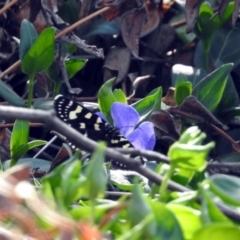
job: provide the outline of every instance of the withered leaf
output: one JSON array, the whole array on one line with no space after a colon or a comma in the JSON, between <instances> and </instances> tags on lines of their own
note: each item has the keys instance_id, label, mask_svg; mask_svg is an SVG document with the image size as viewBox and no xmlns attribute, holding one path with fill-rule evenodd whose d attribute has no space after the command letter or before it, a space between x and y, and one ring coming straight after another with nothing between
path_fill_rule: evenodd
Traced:
<instances>
[{"instance_id":1,"label":"withered leaf","mask_svg":"<svg viewBox=\"0 0 240 240\"><path fill-rule=\"evenodd\" d=\"M185 112L193 114L205 120L206 121L222 128L225 129L228 127L224 125L201 103L199 102L195 96L188 96L179 107L179 110Z\"/></svg>"},{"instance_id":2,"label":"withered leaf","mask_svg":"<svg viewBox=\"0 0 240 240\"><path fill-rule=\"evenodd\" d=\"M106 57L106 59L103 67L114 71L118 71L118 75L115 83L117 84L118 83L122 81L125 77L127 75L130 64L131 56L130 51L125 47L114 47L116 48L112 48ZM106 79L104 73L104 79L107 80L110 78Z\"/></svg>"},{"instance_id":3,"label":"withered leaf","mask_svg":"<svg viewBox=\"0 0 240 240\"><path fill-rule=\"evenodd\" d=\"M173 139L177 140L179 137L179 135L177 131L176 132L175 124L173 120L173 119L169 113L163 110L154 110L151 115L149 119L149 121L153 123L155 127L156 132L158 133L159 130L159 136L167 136L172 138Z\"/></svg>"},{"instance_id":4,"label":"withered leaf","mask_svg":"<svg viewBox=\"0 0 240 240\"><path fill-rule=\"evenodd\" d=\"M174 87L170 87L168 90L167 94L162 98L162 102L168 106L173 106L177 105L175 103L174 95L175 93L175 89Z\"/></svg>"},{"instance_id":5,"label":"withered leaf","mask_svg":"<svg viewBox=\"0 0 240 240\"><path fill-rule=\"evenodd\" d=\"M192 31L195 26L196 21L197 21L199 9L202 2L203 1L195 0L186 0L185 11L186 23L186 32L188 33L192 32Z\"/></svg>"},{"instance_id":6,"label":"withered leaf","mask_svg":"<svg viewBox=\"0 0 240 240\"><path fill-rule=\"evenodd\" d=\"M147 21L144 21L142 25L140 37L143 37L147 35L153 31L155 29L156 29L160 22L160 15L156 7L152 8L149 8L148 10L147 17Z\"/></svg>"},{"instance_id":7,"label":"withered leaf","mask_svg":"<svg viewBox=\"0 0 240 240\"><path fill-rule=\"evenodd\" d=\"M135 8L128 11L123 14L121 18L121 25L120 27L122 36L124 41L126 45L133 55L134 57L138 58L139 52L139 40L143 23L147 20L147 14L144 8L139 10Z\"/></svg>"}]
</instances>

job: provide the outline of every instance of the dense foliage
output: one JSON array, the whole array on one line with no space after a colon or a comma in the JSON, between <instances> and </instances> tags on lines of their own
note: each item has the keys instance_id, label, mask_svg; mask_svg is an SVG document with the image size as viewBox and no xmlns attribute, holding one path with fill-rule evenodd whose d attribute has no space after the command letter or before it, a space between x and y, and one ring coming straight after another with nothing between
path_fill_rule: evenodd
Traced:
<instances>
[{"instance_id":1,"label":"dense foliage","mask_svg":"<svg viewBox=\"0 0 240 240\"><path fill-rule=\"evenodd\" d=\"M157 1L121 0L77 1L73 0L61 1L20 1L12 6L0 0L0 52L0 97L2 101L0 108L1 125L0 140L1 171L0 176L0 239L81 239L85 240L102 239L135 240L139 239L188 240L237 240L240 235L240 173L239 118L240 114L239 101L240 30L237 14L238 3L222 1L219 8L214 1L201 3L193 1L164 3ZM111 125L116 127L135 149L114 149L107 147L105 142L96 142L86 137L59 120L53 112L53 98L60 93L82 103ZM74 151L64 142L65 137L79 148ZM127 169L122 170L112 167L116 162ZM53 139L50 130L55 130Z\"/></svg>"}]
</instances>

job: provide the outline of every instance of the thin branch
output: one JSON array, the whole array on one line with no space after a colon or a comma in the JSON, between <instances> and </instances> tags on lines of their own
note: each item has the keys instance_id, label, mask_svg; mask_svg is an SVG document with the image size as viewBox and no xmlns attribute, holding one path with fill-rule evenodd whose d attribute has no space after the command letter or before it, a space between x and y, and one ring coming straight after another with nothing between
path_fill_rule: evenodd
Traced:
<instances>
[{"instance_id":1,"label":"thin branch","mask_svg":"<svg viewBox=\"0 0 240 240\"><path fill-rule=\"evenodd\" d=\"M70 32L76 28L83 24L87 21L109 10L110 8L111 7L106 7L104 8L99 10L91 14L83 19L80 20L73 24L57 34L55 37L55 39L57 39ZM4 78L5 76L13 71L20 66L21 66L21 60L19 60L16 62L7 69L0 74L0 79Z\"/></svg>"},{"instance_id":2,"label":"thin branch","mask_svg":"<svg viewBox=\"0 0 240 240\"><path fill-rule=\"evenodd\" d=\"M66 124L56 117L53 111L47 111L30 109L13 107L0 106L0 116L3 118L7 118L12 120L17 119L28 120L32 122L40 122L45 123L52 129L58 132L66 137L70 141L78 147L88 152L92 152L96 149L98 145L96 142L85 137L74 129L70 127ZM105 153L106 158L110 160L111 159L126 165L128 169L135 171L139 173L158 185L160 185L163 179L163 178L151 170L143 166L140 161L133 159L121 154L110 148L106 148ZM171 190L183 192L186 191L191 190L181 185L171 181L169 181L168 188Z\"/></svg>"},{"instance_id":3,"label":"thin branch","mask_svg":"<svg viewBox=\"0 0 240 240\"><path fill-rule=\"evenodd\" d=\"M207 168L226 168L230 169L235 168L240 168L240 162L223 162L225 163L221 162L210 162L212 163L208 163Z\"/></svg>"},{"instance_id":4,"label":"thin branch","mask_svg":"<svg viewBox=\"0 0 240 240\"><path fill-rule=\"evenodd\" d=\"M170 159L165 155L157 152L146 150L140 150L133 148L124 149L122 148L115 148L113 149L123 154L126 154L134 156L139 156L146 157L148 160L153 161L157 161L155 162L160 163L162 162L168 164L170 164Z\"/></svg>"},{"instance_id":5,"label":"thin branch","mask_svg":"<svg viewBox=\"0 0 240 240\"><path fill-rule=\"evenodd\" d=\"M13 5L17 2L19 1L17 0L13 0L7 4L1 9L0 10L0 15L4 13L6 11Z\"/></svg>"},{"instance_id":6,"label":"thin branch","mask_svg":"<svg viewBox=\"0 0 240 240\"><path fill-rule=\"evenodd\" d=\"M66 124L56 117L53 111L47 111L30 109L13 107L0 106L0 117L7 118L12 120L17 119L28 120L34 122L40 122L45 123L51 128L65 136L74 144L78 147L84 150L89 152L93 152L97 148L98 144L92 140L88 139L78 132ZM110 148L106 148L105 151L106 158L109 159L120 162L127 166L129 169L137 172L144 176L154 183L160 185L163 179L162 177L158 175L150 169L146 168L138 161L134 159L126 157L126 156L121 154ZM233 209L227 206L220 202L216 202L217 206L223 211L225 215L234 220L240 222L240 214ZM172 181L168 181L168 189L170 190L182 192L190 191L192 190Z\"/></svg>"}]
</instances>

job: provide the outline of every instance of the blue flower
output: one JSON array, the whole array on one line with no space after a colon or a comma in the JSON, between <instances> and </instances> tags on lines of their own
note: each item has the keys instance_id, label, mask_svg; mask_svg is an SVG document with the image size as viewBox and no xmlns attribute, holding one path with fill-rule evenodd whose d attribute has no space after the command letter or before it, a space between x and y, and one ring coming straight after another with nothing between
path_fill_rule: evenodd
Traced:
<instances>
[{"instance_id":1,"label":"blue flower","mask_svg":"<svg viewBox=\"0 0 240 240\"><path fill-rule=\"evenodd\" d=\"M154 131L154 127L152 123L147 121L142 123L138 126L136 125L138 124L140 120L140 116L136 110L132 107L126 104L115 102L113 104L111 108L111 115L114 122L116 128L118 128L120 132L136 149L143 150L153 150L155 143L156 139ZM100 116L102 117L102 114L98 114ZM106 120L105 118L104 116L104 120Z\"/></svg>"}]
</instances>

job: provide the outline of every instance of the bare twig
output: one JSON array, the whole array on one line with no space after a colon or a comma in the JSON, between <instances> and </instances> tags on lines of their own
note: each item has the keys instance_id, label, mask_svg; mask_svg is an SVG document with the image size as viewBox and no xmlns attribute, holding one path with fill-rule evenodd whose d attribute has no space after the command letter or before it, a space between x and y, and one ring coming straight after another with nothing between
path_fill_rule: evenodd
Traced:
<instances>
[{"instance_id":1,"label":"bare twig","mask_svg":"<svg viewBox=\"0 0 240 240\"><path fill-rule=\"evenodd\" d=\"M55 116L54 112L50 111L37 110L31 109L12 107L0 106L0 116L4 118L12 119L17 119L28 120L34 122L40 122L45 123L51 128L55 130L65 136L74 144L78 147L84 150L89 152L93 152L97 148L98 144L94 141L87 138L63 122ZM126 157L126 156L121 154L110 148L105 148L105 155L107 159L112 159L126 165L129 169L137 172L144 176L154 183L160 185L163 179L163 178L151 170L146 168L138 161L134 159ZM229 217L234 220L240 222L240 214L233 209L225 205L220 202L216 202L217 206ZM172 181L168 181L168 189L181 192L191 191L192 190Z\"/></svg>"},{"instance_id":2,"label":"bare twig","mask_svg":"<svg viewBox=\"0 0 240 240\"><path fill-rule=\"evenodd\" d=\"M13 119L19 119L28 120L32 122L40 122L45 123L52 129L67 137L66 138L78 147L88 152L93 152L97 148L98 144L94 141L87 138L60 120L55 115L52 111L47 111L30 109L13 107L0 106L0 116L4 118ZM127 166L128 169L135 171L139 173L147 178L151 181L159 185L162 181L162 177L157 174L146 167L142 166L141 162L132 158L128 158L127 156L121 154L114 150L110 148L106 148L105 153L107 159L111 159L115 161L119 162ZM168 188L171 190L183 192L185 191L189 191L189 189L181 185L171 181L169 181Z\"/></svg>"},{"instance_id":3,"label":"bare twig","mask_svg":"<svg viewBox=\"0 0 240 240\"><path fill-rule=\"evenodd\" d=\"M168 164L170 164L170 159L165 155L157 152L145 150L144 151L133 148L124 149L122 148L115 148L113 149L123 154L126 154L134 156L139 156L146 157L148 160L155 161L158 163L162 162Z\"/></svg>"},{"instance_id":4,"label":"bare twig","mask_svg":"<svg viewBox=\"0 0 240 240\"><path fill-rule=\"evenodd\" d=\"M59 33L55 36L55 39L57 39L70 32L76 28L83 24L87 21L109 10L110 8L111 7L106 7L104 8L99 10L91 14L83 19L82 19L78 21L72 25L68 27ZM13 71L21 65L21 60L19 60L16 62L7 69L0 74L0 79L4 78L5 76Z\"/></svg>"},{"instance_id":5,"label":"bare twig","mask_svg":"<svg viewBox=\"0 0 240 240\"><path fill-rule=\"evenodd\" d=\"M17 0L13 0L7 4L1 9L0 10L0 15L4 13L6 11L13 5L17 2L19 1Z\"/></svg>"}]
</instances>

